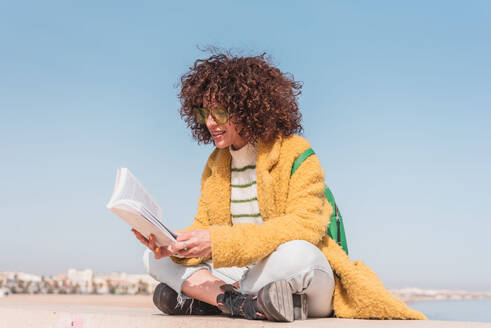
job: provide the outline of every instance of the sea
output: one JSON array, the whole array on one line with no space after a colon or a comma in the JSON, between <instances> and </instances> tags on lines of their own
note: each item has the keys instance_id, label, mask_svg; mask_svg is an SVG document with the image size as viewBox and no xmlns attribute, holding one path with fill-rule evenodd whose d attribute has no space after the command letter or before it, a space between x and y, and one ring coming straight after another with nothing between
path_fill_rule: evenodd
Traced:
<instances>
[{"instance_id":1,"label":"sea","mask_svg":"<svg viewBox=\"0 0 491 328\"><path fill-rule=\"evenodd\" d=\"M451 301L429 301L410 303L409 306L424 313L429 320L442 320L461 321L484 322L491 322L491 300L453 300Z\"/></svg>"}]
</instances>

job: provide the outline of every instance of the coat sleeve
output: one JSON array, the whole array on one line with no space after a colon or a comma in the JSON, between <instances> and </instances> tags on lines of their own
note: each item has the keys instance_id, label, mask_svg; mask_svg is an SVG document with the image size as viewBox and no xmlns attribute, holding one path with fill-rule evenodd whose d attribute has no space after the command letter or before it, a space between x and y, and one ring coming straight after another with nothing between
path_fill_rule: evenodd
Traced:
<instances>
[{"instance_id":1,"label":"coat sleeve","mask_svg":"<svg viewBox=\"0 0 491 328\"><path fill-rule=\"evenodd\" d=\"M214 154L213 152L208 160L204 170L202 174L201 183L200 198L198 204L198 209L194 219L190 226L187 228L177 232L185 232L197 229L208 229L210 225L203 199L204 195L203 190L206 180L210 177L211 173L211 164L214 158ZM205 257L189 258L182 258L171 256L171 259L176 263L189 266L196 265L209 259Z\"/></svg>"},{"instance_id":2,"label":"coat sleeve","mask_svg":"<svg viewBox=\"0 0 491 328\"><path fill-rule=\"evenodd\" d=\"M293 240L305 240L315 245L319 243L325 234L332 210L323 193L324 189L324 175L317 156L314 155L305 160L291 178L289 176L284 178L290 179L285 214L281 216L268 219L260 225L250 224L237 224L233 226L213 226L209 227L212 244L212 255L214 268L233 266L246 266L256 262L269 255L281 244Z\"/></svg>"}]
</instances>

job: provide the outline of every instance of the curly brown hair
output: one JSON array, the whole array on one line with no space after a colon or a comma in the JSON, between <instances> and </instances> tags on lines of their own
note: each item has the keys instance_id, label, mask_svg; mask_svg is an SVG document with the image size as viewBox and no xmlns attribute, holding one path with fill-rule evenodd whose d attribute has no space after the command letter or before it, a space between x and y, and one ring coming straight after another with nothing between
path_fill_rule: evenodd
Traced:
<instances>
[{"instance_id":1,"label":"curly brown hair","mask_svg":"<svg viewBox=\"0 0 491 328\"><path fill-rule=\"evenodd\" d=\"M212 137L206 126L197 122L194 116L195 108L203 106L203 99L211 99L225 108L229 113L231 122L235 124L238 128L240 136L253 143L260 140L268 142L273 140L280 134L284 136L302 132L301 117L296 98L301 92L301 83L294 80L290 74L284 74L270 62L265 53L251 57L241 57L223 53L213 55L206 59L196 60L190 70L181 77L181 89L178 96L181 103L180 114L192 132L193 138L206 144L212 142Z\"/></svg>"}]
</instances>

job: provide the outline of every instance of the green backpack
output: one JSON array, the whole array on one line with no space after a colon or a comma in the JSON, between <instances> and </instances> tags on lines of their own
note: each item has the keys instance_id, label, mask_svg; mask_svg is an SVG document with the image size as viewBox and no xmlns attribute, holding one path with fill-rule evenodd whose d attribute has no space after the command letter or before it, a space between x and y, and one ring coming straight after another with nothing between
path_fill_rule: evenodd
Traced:
<instances>
[{"instance_id":1,"label":"green backpack","mask_svg":"<svg viewBox=\"0 0 491 328\"><path fill-rule=\"evenodd\" d=\"M330 218L330 222L327 229L326 234L338 243L342 248L348 255L348 249L342 217L340 212L337 206L333 195L329 188L325 185L324 193L326 198L334 210ZM310 148L305 151L294 161L291 172L291 176L298 168L307 158L316 153Z\"/></svg>"}]
</instances>

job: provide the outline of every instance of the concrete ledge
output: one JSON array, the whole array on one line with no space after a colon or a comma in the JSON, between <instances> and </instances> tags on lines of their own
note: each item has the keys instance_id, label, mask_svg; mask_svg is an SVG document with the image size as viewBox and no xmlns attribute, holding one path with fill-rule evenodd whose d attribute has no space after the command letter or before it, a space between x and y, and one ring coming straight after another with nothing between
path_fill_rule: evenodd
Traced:
<instances>
[{"instance_id":1,"label":"concrete ledge","mask_svg":"<svg viewBox=\"0 0 491 328\"><path fill-rule=\"evenodd\" d=\"M95 327L134 327L157 328L170 327L174 328L183 327L218 327L222 328L247 327L317 327L342 328L365 327L369 328L382 327L413 327L422 328L431 327L466 328L491 327L491 323L479 323L444 321L395 321L336 319L332 318L320 319L312 319L290 323L278 323L263 321L250 321L242 319L234 319L223 316L167 316L154 309L149 296L116 296L106 295L102 296L66 295L38 295L32 296L14 295L0 300L0 328L23 327L44 327L63 328L74 327L78 328Z\"/></svg>"}]
</instances>

